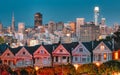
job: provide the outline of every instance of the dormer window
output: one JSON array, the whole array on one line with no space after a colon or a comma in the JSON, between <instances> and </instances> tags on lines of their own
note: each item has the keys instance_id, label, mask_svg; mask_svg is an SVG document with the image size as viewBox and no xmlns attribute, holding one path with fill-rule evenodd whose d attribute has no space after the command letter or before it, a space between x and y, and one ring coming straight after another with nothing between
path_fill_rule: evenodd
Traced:
<instances>
[{"instance_id":1,"label":"dormer window","mask_svg":"<svg viewBox=\"0 0 120 75\"><path fill-rule=\"evenodd\" d=\"M7 53L7 56L10 56L10 53Z\"/></svg>"},{"instance_id":2,"label":"dormer window","mask_svg":"<svg viewBox=\"0 0 120 75\"><path fill-rule=\"evenodd\" d=\"M105 48L104 45L101 45L100 48L102 50L106 49Z\"/></svg>"},{"instance_id":3,"label":"dormer window","mask_svg":"<svg viewBox=\"0 0 120 75\"><path fill-rule=\"evenodd\" d=\"M44 52L44 50L40 50L40 53L43 54Z\"/></svg>"},{"instance_id":4,"label":"dormer window","mask_svg":"<svg viewBox=\"0 0 120 75\"><path fill-rule=\"evenodd\" d=\"M25 52L23 52L23 55L25 55Z\"/></svg>"},{"instance_id":5,"label":"dormer window","mask_svg":"<svg viewBox=\"0 0 120 75\"><path fill-rule=\"evenodd\" d=\"M60 50L60 52L63 52L63 50Z\"/></svg>"},{"instance_id":6,"label":"dormer window","mask_svg":"<svg viewBox=\"0 0 120 75\"><path fill-rule=\"evenodd\" d=\"M83 48L79 48L79 52L83 52Z\"/></svg>"}]
</instances>

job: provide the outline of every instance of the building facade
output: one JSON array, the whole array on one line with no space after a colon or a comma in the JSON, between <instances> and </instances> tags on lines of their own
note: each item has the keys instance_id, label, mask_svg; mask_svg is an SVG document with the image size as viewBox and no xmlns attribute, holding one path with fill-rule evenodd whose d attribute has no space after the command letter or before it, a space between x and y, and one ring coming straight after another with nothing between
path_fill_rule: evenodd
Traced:
<instances>
[{"instance_id":1,"label":"building facade","mask_svg":"<svg viewBox=\"0 0 120 75\"><path fill-rule=\"evenodd\" d=\"M37 28L38 26L42 26L42 14L38 12L38 13L35 14L34 19L34 27Z\"/></svg>"},{"instance_id":2,"label":"building facade","mask_svg":"<svg viewBox=\"0 0 120 75\"><path fill-rule=\"evenodd\" d=\"M87 42L97 40L100 34L99 31L99 26L94 25L96 24L90 23L86 23L85 25L81 25L80 28L80 41L83 42Z\"/></svg>"}]
</instances>

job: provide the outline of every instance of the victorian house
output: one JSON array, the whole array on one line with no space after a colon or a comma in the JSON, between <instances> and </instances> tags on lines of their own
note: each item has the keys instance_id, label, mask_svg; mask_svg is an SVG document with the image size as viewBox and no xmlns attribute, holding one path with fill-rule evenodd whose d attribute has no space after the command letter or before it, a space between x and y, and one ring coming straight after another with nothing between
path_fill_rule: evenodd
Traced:
<instances>
[{"instance_id":1,"label":"victorian house","mask_svg":"<svg viewBox=\"0 0 120 75\"><path fill-rule=\"evenodd\" d=\"M91 61L91 52L85 47L83 43L79 42L79 43L73 51L72 49L72 64L78 64L78 65L90 63Z\"/></svg>"},{"instance_id":2,"label":"victorian house","mask_svg":"<svg viewBox=\"0 0 120 75\"><path fill-rule=\"evenodd\" d=\"M51 53L49 53L49 52L51 48L50 49L51 45L47 45L47 46L42 45L33 53L34 61L35 61L34 66L40 67L51 66L52 66L52 60ZM49 47L48 50L45 48Z\"/></svg>"},{"instance_id":3,"label":"victorian house","mask_svg":"<svg viewBox=\"0 0 120 75\"><path fill-rule=\"evenodd\" d=\"M15 68L15 55L13 54L9 48L8 47L2 55L1 54L1 59L3 64L6 64L13 68L14 66Z\"/></svg>"},{"instance_id":4,"label":"victorian house","mask_svg":"<svg viewBox=\"0 0 120 75\"><path fill-rule=\"evenodd\" d=\"M109 43L105 42L100 42L95 48L93 51L93 63L100 64L107 61L112 60L112 56L111 45Z\"/></svg>"},{"instance_id":5,"label":"victorian house","mask_svg":"<svg viewBox=\"0 0 120 75\"><path fill-rule=\"evenodd\" d=\"M52 53L53 61L53 65L57 65L70 63L71 61L71 56L69 50L68 50L61 44L60 43Z\"/></svg>"},{"instance_id":6,"label":"victorian house","mask_svg":"<svg viewBox=\"0 0 120 75\"><path fill-rule=\"evenodd\" d=\"M33 66L33 59L32 54L30 54L29 50L28 50L24 47L23 47L15 54L16 62L16 67L20 67Z\"/></svg>"}]
</instances>

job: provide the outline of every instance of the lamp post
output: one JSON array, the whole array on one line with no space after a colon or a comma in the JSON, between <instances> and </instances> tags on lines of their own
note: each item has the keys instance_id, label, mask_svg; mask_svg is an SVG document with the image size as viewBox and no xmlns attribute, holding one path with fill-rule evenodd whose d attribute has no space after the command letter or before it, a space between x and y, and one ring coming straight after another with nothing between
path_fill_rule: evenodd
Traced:
<instances>
[{"instance_id":1,"label":"lamp post","mask_svg":"<svg viewBox=\"0 0 120 75\"><path fill-rule=\"evenodd\" d=\"M74 64L75 69L77 70L78 68L78 64Z\"/></svg>"},{"instance_id":2,"label":"lamp post","mask_svg":"<svg viewBox=\"0 0 120 75\"><path fill-rule=\"evenodd\" d=\"M98 68L100 65L100 63L98 62L96 63L95 63Z\"/></svg>"},{"instance_id":3,"label":"lamp post","mask_svg":"<svg viewBox=\"0 0 120 75\"><path fill-rule=\"evenodd\" d=\"M37 75L37 72L39 68L37 65L35 68L36 71L36 75Z\"/></svg>"}]
</instances>

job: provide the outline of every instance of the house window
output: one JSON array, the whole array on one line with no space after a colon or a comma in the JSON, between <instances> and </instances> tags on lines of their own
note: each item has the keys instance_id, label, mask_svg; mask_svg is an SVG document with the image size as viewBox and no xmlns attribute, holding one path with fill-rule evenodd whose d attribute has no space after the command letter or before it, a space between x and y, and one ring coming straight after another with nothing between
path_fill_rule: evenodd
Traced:
<instances>
[{"instance_id":1,"label":"house window","mask_svg":"<svg viewBox=\"0 0 120 75\"><path fill-rule=\"evenodd\" d=\"M69 56L67 59L67 62L69 62Z\"/></svg>"},{"instance_id":2,"label":"house window","mask_svg":"<svg viewBox=\"0 0 120 75\"><path fill-rule=\"evenodd\" d=\"M78 59L79 58L75 57L75 61L78 61Z\"/></svg>"},{"instance_id":3,"label":"house window","mask_svg":"<svg viewBox=\"0 0 120 75\"><path fill-rule=\"evenodd\" d=\"M86 62L86 58L82 58L82 62Z\"/></svg>"},{"instance_id":4,"label":"house window","mask_svg":"<svg viewBox=\"0 0 120 75\"><path fill-rule=\"evenodd\" d=\"M25 55L25 52L22 53Z\"/></svg>"},{"instance_id":5,"label":"house window","mask_svg":"<svg viewBox=\"0 0 120 75\"><path fill-rule=\"evenodd\" d=\"M87 59L88 63L90 61L89 58L90 56L88 54Z\"/></svg>"},{"instance_id":6,"label":"house window","mask_svg":"<svg viewBox=\"0 0 120 75\"><path fill-rule=\"evenodd\" d=\"M104 60L108 59L107 58L107 54L105 52L104 54Z\"/></svg>"},{"instance_id":7,"label":"house window","mask_svg":"<svg viewBox=\"0 0 120 75\"><path fill-rule=\"evenodd\" d=\"M63 50L60 50L60 52L63 52Z\"/></svg>"},{"instance_id":8,"label":"house window","mask_svg":"<svg viewBox=\"0 0 120 75\"><path fill-rule=\"evenodd\" d=\"M7 53L7 56L10 56L10 53Z\"/></svg>"},{"instance_id":9,"label":"house window","mask_svg":"<svg viewBox=\"0 0 120 75\"><path fill-rule=\"evenodd\" d=\"M79 48L79 52L83 52L83 48Z\"/></svg>"},{"instance_id":10,"label":"house window","mask_svg":"<svg viewBox=\"0 0 120 75\"><path fill-rule=\"evenodd\" d=\"M56 56L56 62L58 62L58 56Z\"/></svg>"},{"instance_id":11,"label":"house window","mask_svg":"<svg viewBox=\"0 0 120 75\"><path fill-rule=\"evenodd\" d=\"M61 58L66 59L66 57L64 56Z\"/></svg>"},{"instance_id":12,"label":"house window","mask_svg":"<svg viewBox=\"0 0 120 75\"><path fill-rule=\"evenodd\" d=\"M42 50L40 50L40 53L43 54L45 52Z\"/></svg>"},{"instance_id":13,"label":"house window","mask_svg":"<svg viewBox=\"0 0 120 75\"><path fill-rule=\"evenodd\" d=\"M101 54L98 54L98 61L101 61Z\"/></svg>"},{"instance_id":14,"label":"house window","mask_svg":"<svg viewBox=\"0 0 120 75\"><path fill-rule=\"evenodd\" d=\"M118 59L118 52L115 52L115 56L114 54L115 59Z\"/></svg>"},{"instance_id":15,"label":"house window","mask_svg":"<svg viewBox=\"0 0 120 75\"><path fill-rule=\"evenodd\" d=\"M100 48L102 50L106 49L105 48L104 45L101 45Z\"/></svg>"},{"instance_id":16,"label":"house window","mask_svg":"<svg viewBox=\"0 0 120 75\"><path fill-rule=\"evenodd\" d=\"M95 59L96 55L93 55L93 59L95 62Z\"/></svg>"}]
</instances>

